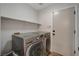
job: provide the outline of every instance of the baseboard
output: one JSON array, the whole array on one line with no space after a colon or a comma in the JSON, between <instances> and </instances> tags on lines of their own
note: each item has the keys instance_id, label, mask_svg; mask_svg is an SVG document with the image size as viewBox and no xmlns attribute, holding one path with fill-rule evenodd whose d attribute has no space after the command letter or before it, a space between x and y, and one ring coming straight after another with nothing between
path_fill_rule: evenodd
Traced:
<instances>
[{"instance_id":1,"label":"baseboard","mask_svg":"<svg viewBox=\"0 0 79 59\"><path fill-rule=\"evenodd\" d=\"M63 56L63 55L55 51L52 52L48 50L48 56Z\"/></svg>"}]
</instances>

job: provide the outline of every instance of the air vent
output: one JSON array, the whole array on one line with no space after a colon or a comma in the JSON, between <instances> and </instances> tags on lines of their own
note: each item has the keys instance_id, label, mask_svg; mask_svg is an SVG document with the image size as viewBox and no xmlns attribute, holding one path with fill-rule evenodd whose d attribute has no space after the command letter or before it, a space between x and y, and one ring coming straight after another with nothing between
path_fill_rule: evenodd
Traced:
<instances>
[{"instance_id":1,"label":"air vent","mask_svg":"<svg viewBox=\"0 0 79 59\"><path fill-rule=\"evenodd\" d=\"M39 3L39 5L43 5L43 3Z\"/></svg>"}]
</instances>

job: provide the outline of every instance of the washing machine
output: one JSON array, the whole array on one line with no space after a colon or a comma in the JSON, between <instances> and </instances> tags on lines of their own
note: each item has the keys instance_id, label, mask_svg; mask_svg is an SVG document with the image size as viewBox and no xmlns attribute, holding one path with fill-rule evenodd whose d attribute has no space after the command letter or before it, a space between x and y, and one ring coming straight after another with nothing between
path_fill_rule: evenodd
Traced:
<instances>
[{"instance_id":1,"label":"washing machine","mask_svg":"<svg viewBox=\"0 0 79 59\"><path fill-rule=\"evenodd\" d=\"M26 55L29 56L43 56L43 46L41 41L39 42L34 43L27 48Z\"/></svg>"},{"instance_id":2,"label":"washing machine","mask_svg":"<svg viewBox=\"0 0 79 59\"><path fill-rule=\"evenodd\" d=\"M32 33L27 33L17 34L13 34L12 37L12 50L17 54L20 56L41 56L45 54L43 52L45 51L44 48L43 42L42 42L44 38L43 39L44 33L42 32L43 33L34 32L30 32Z\"/></svg>"}]
</instances>

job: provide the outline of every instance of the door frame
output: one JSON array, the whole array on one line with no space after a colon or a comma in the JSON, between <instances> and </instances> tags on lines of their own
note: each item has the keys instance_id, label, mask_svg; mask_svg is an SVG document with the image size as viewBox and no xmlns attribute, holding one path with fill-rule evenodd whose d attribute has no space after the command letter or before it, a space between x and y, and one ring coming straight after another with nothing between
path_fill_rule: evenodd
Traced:
<instances>
[{"instance_id":1,"label":"door frame","mask_svg":"<svg viewBox=\"0 0 79 59\"><path fill-rule=\"evenodd\" d=\"M63 8L55 9L52 10L52 16L51 25L51 29L50 33L51 37L51 45L50 52L54 52L52 51L54 50L52 46L53 38L52 33L53 27L53 23L54 19L53 21L54 17L54 11L58 10L58 11L62 10L73 7L75 8L75 13L76 11L75 18L75 29L76 33L75 34L74 45L75 49L74 47L75 50L73 51L77 52L73 55L76 56L78 54L77 45L78 41L76 40L78 40L77 35L77 22L78 18L77 20L78 15L77 17L78 12L78 8L77 7L79 6L76 5L74 6L67 6Z\"/></svg>"}]
</instances>

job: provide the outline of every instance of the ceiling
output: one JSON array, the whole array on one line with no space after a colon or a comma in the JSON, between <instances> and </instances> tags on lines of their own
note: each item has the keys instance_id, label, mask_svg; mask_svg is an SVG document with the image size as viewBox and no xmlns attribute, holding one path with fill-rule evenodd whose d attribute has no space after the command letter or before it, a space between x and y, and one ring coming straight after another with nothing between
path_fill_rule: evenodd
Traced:
<instances>
[{"instance_id":1,"label":"ceiling","mask_svg":"<svg viewBox=\"0 0 79 59\"><path fill-rule=\"evenodd\" d=\"M34 8L34 9L39 10L43 9L53 4L51 3L30 3L28 4Z\"/></svg>"},{"instance_id":2,"label":"ceiling","mask_svg":"<svg viewBox=\"0 0 79 59\"><path fill-rule=\"evenodd\" d=\"M72 5L77 5L77 3L29 3L30 6L36 10L41 10L50 6L54 7L53 8L57 7L58 8L59 7Z\"/></svg>"}]
</instances>

